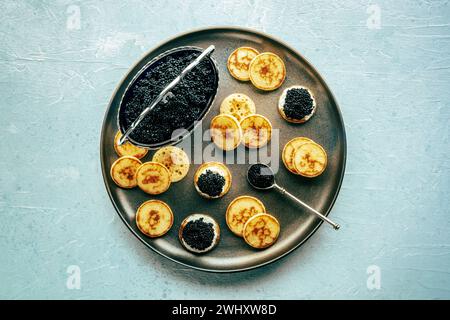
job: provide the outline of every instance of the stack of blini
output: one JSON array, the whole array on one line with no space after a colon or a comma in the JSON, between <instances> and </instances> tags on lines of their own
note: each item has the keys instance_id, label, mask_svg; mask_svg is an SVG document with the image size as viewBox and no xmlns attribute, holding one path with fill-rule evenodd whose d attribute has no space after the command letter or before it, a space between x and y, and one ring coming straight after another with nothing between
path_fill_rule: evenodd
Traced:
<instances>
[{"instance_id":1,"label":"stack of blini","mask_svg":"<svg viewBox=\"0 0 450 320\"><path fill-rule=\"evenodd\" d=\"M254 248L261 249L271 246L278 238L280 231L280 225L277 219L272 215L266 212L266 209L263 203L258 199L251 196L245 195L235 198L229 205L226 212L226 222L228 227L235 235L244 239L247 244Z\"/></svg>"},{"instance_id":2,"label":"stack of blini","mask_svg":"<svg viewBox=\"0 0 450 320\"><path fill-rule=\"evenodd\" d=\"M220 114L214 117L211 122L210 128L210 132L212 140L218 147L226 151L235 150L241 142L248 148L260 148L264 146L270 141L272 133L272 126L269 120L262 115L256 113L256 106L252 99L243 93L233 93L225 98L222 102L220 108Z\"/></svg>"},{"instance_id":3,"label":"stack of blini","mask_svg":"<svg viewBox=\"0 0 450 320\"><path fill-rule=\"evenodd\" d=\"M285 166L291 173L310 178L317 177L323 173L327 165L327 155L322 146L310 139L305 137L296 137L287 142L282 152L282 159Z\"/></svg>"},{"instance_id":4,"label":"stack of blini","mask_svg":"<svg viewBox=\"0 0 450 320\"><path fill-rule=\"evenodd\" d=\"M121 145L117 144L121 134L117 132L114 142L114 147L117 154L121 157L112 164L110 172L113 181L120 187L129 189L137 186L143 191L149 194L154 195L160 194L168 190L172 182L177 182L183 179L189 171L190 163L188 156L182 149L172 146L163 147L154 154L151 161L142 163L141 160L147 153L147 149L132 145L129 141Z\"/></svg>"}]
</instances>

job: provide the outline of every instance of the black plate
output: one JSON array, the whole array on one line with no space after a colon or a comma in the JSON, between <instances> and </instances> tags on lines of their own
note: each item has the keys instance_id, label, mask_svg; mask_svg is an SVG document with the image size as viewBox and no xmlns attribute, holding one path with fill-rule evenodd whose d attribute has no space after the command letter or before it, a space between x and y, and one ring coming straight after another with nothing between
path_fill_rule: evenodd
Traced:
<instances>
[{"instance_id":1,"label":"black plate","mask_svg":"<svg viewBox=\"0 0 450 320\"><path fill-rule=\"evenodd\" d=\"M276 177L278 183L320 211L328 215L337 197L344 175L346 156L346 141L344 125L339 108L330 90L318 72L299 53L282 42L264 34L246 29L225 27L203 29L180 35L163 43L146 54L127 74L122 80L113 95L105 115L100 142L102 171L107 191L119 215L132 232L136 236L151 249L172 260L187 266L206 271L225 272L246 270L267 264L284 256L299 246L310 237L322 222L312 214L297 206L274 191L265 192L253 190L246 181L245 176L248 164L233 164L229 166L233 176L233 184L231 190L225 197L215 200L205 200L197 194L193 185L193 175L199 164L192 164L188 175L180 182L174 183L166 193L158 196L149 196L137 188L130 190L121 189L116 186L109 175L110 166L117 158L113 145L114 135L118 129L116 120L119 103L125 89L142 67L158 55L169 49L181 46L196 46L205 48L211 44L217 46L213 56L218 66L220 77L219 89L214 104L202 124L194 132L207 129L213 116L218 114L221 100L233 92L240 92L248 95L256 102L257 112L269 118L274 129L279 129L279 154L286 142L297 136L309 137L324 147L328 155L328 165L326 170L320 177L308 179L293 175L284 167L279 156L279 169ZM236 197L244 194L256 196L263 201L268 211L279 219L281 226L281 233L277 242L271 247L261 251L250 248L242 239L235 236L229 230L225 221L225 212L229 203ZM239 82L232 78L226 68L227 58L234 49L241 46L252 46L261 52L266 51L273 52L280 56L286 64L287 76L283 85L277 90L270 92L263 92L255 88L248 82ZM221 240L217 248L207 254L199 256L185 251L180 245L177 234L181 221L189 214L196 212L208 213L217 220L221 228ZM288 123L279 116L277 109L277 103L279 96L284 89L297 83L309 87L315 96L318 105L316 113L307 123L298 125ZM174 213L174 225L166 235L157 239L150 239L139 232L134 221L136 208L143 202L152 198L157 198L169 203ZM150 152L142 161L149 161L154 153ZM188 142L195 138L195 133L182 143ZM248 160L248 150L240 149ZM203 141L203 147L210 145L209 141ZM339 237L339 230L334 236Z\"/></svg>"}]
</instances>

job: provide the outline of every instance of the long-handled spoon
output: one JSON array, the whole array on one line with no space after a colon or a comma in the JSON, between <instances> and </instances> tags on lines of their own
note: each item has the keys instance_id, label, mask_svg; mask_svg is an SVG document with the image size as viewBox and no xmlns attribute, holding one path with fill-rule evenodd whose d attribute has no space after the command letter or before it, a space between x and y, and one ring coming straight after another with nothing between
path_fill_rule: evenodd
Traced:
<instances>
[{"instance_id":1,"label":"long-handled spoon","mask_svg":"<svg viewBox=\"0 0 450 320\"><path fill-rule=\"evenodd\" d=\"M282 194L287 196L299 204L308 209L321 219L326 222L330 224L335 230L339 230L340 226L316 210L295 196L290 193L284 188L278 185L275 181L275 176L271 168L264 164L258 163L250 166L247 171L247 179L251 186L257 189L263 190L276 189Z\"/></svg>"}]
</instances>

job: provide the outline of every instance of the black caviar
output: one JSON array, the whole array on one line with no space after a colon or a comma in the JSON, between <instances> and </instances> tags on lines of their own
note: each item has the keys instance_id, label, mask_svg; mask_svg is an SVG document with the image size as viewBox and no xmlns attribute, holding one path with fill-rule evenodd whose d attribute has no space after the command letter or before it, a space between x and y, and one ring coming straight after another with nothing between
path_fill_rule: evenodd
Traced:
<instances>
[{"instance_id":1,"label":"black caviar","mask_svg":"<svg viewBox=\"0 0 450 320\"><path fill-rule=\"evenodd\" d=\"M266 165L258 163L259 164L252 164L248 170L247 175L249 181L252 186L259 188L268 188L272 186L274 184L275 180L272 170Z\"/></svg>"},{"instance_id":2,"label":"black caviar","mask_svg":"<svg viewBox=\"0 0 450 320\"><path fill-rule=\"evenodd\" d=\"M211 246L213 242L215 233L213 224L211 223L204 222L203 218L199 218L201 219L190 221L188 222L183 229L182 234L183 239L189 246L198 250L203 250Z\"/></svg>"},{"instance_id":3,"label":"black caviar","mask_svg":"<svg viewBox=\"0 0 450 320\"><path fill-rule=\"evenodd\" d=\"M303 88L291 88L293 89L288 89L285 100L285 103L283 108L285 115L289 118L296 119L300 120L309 115L313 112L314 106L314 102L312 97L308 90Z\"/></svg>"},{"instance_id":4,"label":"black caviar","mask_svg":"<svg viewBox=\"0 0 450 320\"><path fill-rule=\"evenodd\" d=\"M209 58L203 60L182 79L172 90L173 95L166 104L160 103L153 109L130 135L133 140L145 144L157 144L171 139L173 131L179 129L191 130L194 122L200 119L212 101L218 86L218 78L215 66ZM145 108L149 106L164 88L180 74L182 70L200 54L200 50L190 49L184 49L169 54L151 64L137 79L125 93L120 111L119 120L122 131L128 129L133 122Z\"/></svg>"},{"instance_id":5,"label":"black caviar","mask_svg":"<svg viewBox=\"0 0 450 320\"><path fill-rule=\"evenodd\" d=\"M199 189L202 193L206 194L212 197L219 196L222 192L226 181L224 177L220 174L211 170L207 169L204 173L200 174L199 179L198 177L197 185Z\"/></svg>"}]
</instances>

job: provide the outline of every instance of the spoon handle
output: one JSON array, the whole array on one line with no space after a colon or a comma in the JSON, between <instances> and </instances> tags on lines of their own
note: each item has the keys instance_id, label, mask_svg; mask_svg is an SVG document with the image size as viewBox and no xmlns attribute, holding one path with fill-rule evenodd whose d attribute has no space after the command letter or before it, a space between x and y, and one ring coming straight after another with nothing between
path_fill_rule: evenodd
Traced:
<instances>
[{"instance_id":1,"label":"spoon handle","mask_svg":"<svg viewBox=\"0 0 450 320\"><path fill-rule=\"evenodd\" d=\"M330 224L335 230L339 230L340 226L316 210L287 191L287 190L280 186L276 184L273 186L283 194L287 196L299 204L305 207L311 211L321 219L326 222Z\"/></svg>"}]
</instances>

